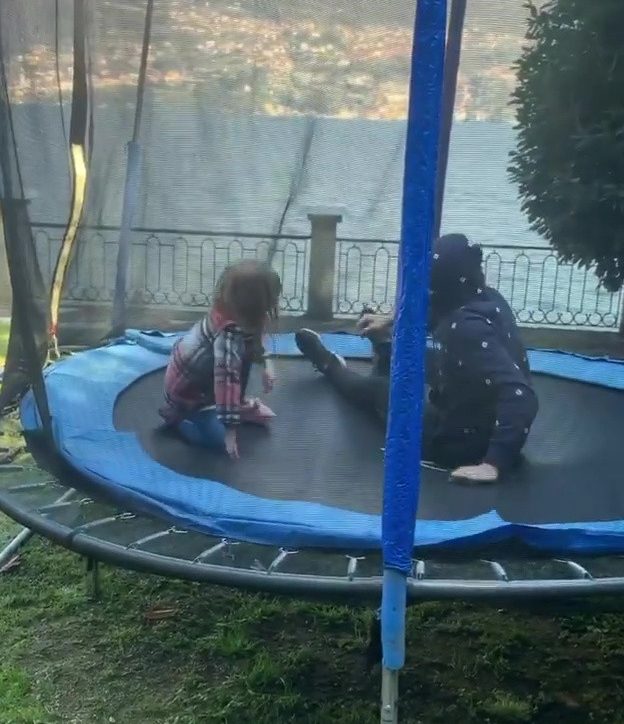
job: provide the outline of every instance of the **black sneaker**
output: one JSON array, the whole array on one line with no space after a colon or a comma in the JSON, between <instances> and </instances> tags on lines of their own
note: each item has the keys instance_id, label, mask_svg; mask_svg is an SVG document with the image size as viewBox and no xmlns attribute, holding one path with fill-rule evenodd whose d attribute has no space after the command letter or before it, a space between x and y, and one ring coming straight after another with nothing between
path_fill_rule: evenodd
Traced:
<instances>
[{"instance_id":1,"label":"black sneaker","mask_svg":"<svg viewBox=\"0 0 624 724\"><path fill-rule=\"evenodd\" d=\"M329 351L323 344L319 335L311 329L302 329L295 333L295 341L303 356L311 362L318 371L324 373L333 365L337 364L343 366L346 364L343 358L336 354Z\"/></svg>"}]
</instances>

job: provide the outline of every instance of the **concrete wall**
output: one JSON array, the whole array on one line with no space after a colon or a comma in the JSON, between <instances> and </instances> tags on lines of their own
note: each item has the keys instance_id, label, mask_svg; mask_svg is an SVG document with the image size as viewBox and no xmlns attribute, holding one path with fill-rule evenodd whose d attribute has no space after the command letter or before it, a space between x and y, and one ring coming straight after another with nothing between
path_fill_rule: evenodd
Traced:
<instances>
[{"instance_id":1,"label":"concrete wall","mask_svg":"<svg viewBox=\"0 0 624 724\"><path fill-rule=\"evenodd\" d=\"M607 356L624 359L624 336L612 332L558 328L523 327L522 334L525 344L531 348L556 349L594 356ZM61 344L73 345L97 344L110 329L111 304L65 302L62 307L60 337ZM198 308L164 307L138 307L130 305L128 309L128 322L130 327L176 331L187 328L201 316L202 310ZM284 315L279 320L276 331L290 332L303 327L312 327L320 331L355 331L355 320L342 318L321 321L305 315Z\"/></svg>"}]
</instances>

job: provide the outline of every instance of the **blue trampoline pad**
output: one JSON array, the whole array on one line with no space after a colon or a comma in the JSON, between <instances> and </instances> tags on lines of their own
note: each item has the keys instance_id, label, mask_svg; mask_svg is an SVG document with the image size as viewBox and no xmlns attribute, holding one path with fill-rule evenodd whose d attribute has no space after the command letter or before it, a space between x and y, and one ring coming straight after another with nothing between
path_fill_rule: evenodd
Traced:
<instances>
[{"instance_id":1,"label":"blue trampoline pad","mask_svg":"<svg viewBox=\"0 0 624 724\"><path fill-rule=\"evenodd\" d=\"M271 340L278 370L278 385L267 401L277 413L269 431L241 430L241 461L233 462L222 456L193 448L159 429L158 407L162 401L162 374L177 335L132 331L109 346L78 353L48 368L45 379L53 418L55 443L60 456L100 491L128 509L163 517L181 526L215 535L289 547L374 548L380 547L384 433L375 421L339 397L299 354L292 334L277 335ZM501 484L474 488L452 485L445 473L423 469L414 546L466 547L519 539L529 545L553 551L624 552L624 490L620 476L624 377L624 364L608 360L597 360L551 351L530 352L541 409L525 451L525 463ZM350 334L323 334L324 343L368 375L370 343ZM26 431L40 427L31 393L25 396L20 410Z\"/></svg>"}]
</instances>

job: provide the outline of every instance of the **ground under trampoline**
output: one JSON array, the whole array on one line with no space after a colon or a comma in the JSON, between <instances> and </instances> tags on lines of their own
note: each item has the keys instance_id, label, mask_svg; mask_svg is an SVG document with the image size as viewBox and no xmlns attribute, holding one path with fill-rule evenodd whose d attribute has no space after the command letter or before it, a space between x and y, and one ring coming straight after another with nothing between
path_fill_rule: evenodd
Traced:
<instances>
[{"instance_id":1,"label":"ground under trampoline","mask_svg":"<svg viewBox=\"0 0 624 724\"><path fill-rule=\"evenodd\" d=\"M161 401L163 368L175 336L133 332L114 345L77 354L49 369L45 378L54 420L56 446L65 460L114 502L207 535L291 548L310 547L376 549L380 540L381 482L383 478L383 431L369 418L343 401L297 352L291 334L275 337L279 383L269 402L277 414L269 431L250 427L241 432L242 459L237 462L191 447L159 430L158 407ZM616 361L594 360L553 352L533 352L531 360L541 408L528 443L523 466L504 483L476 488L451 484L446 473L423 469L415 546L458 548L519 539L535 548L561 552L623 552L624 492L620 475L623 404L624 365ZM326 344L345 355L366 373L370 351L365 341L349 335L327 335ZM24 399L21 416L26 429L37 427L32 398Z\"/></svg>"}]
</instances>

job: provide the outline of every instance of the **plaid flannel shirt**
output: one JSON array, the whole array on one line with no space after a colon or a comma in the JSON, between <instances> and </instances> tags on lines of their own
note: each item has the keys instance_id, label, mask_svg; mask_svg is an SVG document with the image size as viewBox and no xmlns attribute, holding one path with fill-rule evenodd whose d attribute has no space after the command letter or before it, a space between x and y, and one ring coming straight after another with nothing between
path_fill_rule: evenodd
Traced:
<instances>
[{"instance_id":1,"label":"plaid flannel shirt","mask_svg":"<svg viewBox=\"0 0 624 724\"><path fill-rule=\"evenodd\" d=\"M248 339L239 326L213 310L210 314L199 321L182 337L175 343L165 375L165 404L159 412L168 424L175 424L191 414L205 408L214 406L218 417L227 427L240 423L243 365L248 355Z\"/></svg>"}]
</instances>

